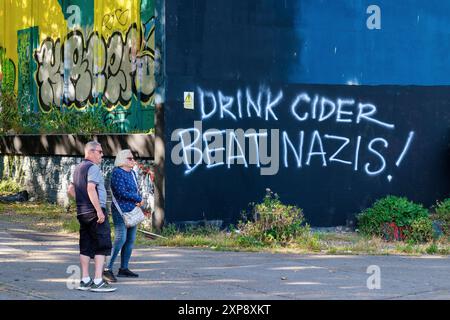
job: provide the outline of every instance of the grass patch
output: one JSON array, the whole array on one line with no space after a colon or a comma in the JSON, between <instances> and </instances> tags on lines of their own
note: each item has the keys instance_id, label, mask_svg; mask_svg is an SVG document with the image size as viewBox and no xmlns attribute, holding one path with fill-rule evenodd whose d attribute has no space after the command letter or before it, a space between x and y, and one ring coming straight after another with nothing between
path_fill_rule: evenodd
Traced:
<instances>
[{"instance_id":1,"label":"grass patch","mask_svg":"<svg viewBox=\"0 0 450 320\"><path fill-rule=\"evenodd\" d=\"M36 231L49 232L53 232L74 233L79 231L78 222L76 218L76 213L73 208L68 210L58 205L53 204L39 203L22 202L20 203L0 203L0 219L17 223L23 224Z\"/></svg>"}]
</instances>

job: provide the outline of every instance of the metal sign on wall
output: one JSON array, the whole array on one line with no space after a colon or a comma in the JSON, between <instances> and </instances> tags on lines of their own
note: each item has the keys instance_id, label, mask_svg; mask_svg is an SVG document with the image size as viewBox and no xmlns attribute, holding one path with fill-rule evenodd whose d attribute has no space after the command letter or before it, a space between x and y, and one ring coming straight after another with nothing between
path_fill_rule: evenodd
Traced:
<instances>
[{"instance_id":1,"label":"metal sign on wall","mask_svg":"<svg viewBox=\"0 0 450 320\"><path fill-rule=\"evenodd\" d=\"M267 187L277 193L283 202L301 207L309 223L315 226L342 225L354 219L355 215L378 199L389 194L404 196L428 206L448 196L450 181L449 156L450 124L450 61L439 39L448 35L450 4L418 0L410 4L399 4L380 0L376 6L367 1L322 1L294 0L281 2L274 0L248 1L195 1L195 6L168 0L166 4L166 73L167 77L165 110L166 124L166 217L167 221L212 220L220 219L227 223L236 222L249 203L261 201Z\"/></svg>"}]
</instances>

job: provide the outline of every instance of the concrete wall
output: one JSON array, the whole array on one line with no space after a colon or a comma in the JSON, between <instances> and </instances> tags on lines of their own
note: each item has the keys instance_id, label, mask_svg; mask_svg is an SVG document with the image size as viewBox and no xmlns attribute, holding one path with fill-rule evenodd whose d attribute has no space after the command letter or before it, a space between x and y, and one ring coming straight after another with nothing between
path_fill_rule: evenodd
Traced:
<instances>
[{"instance_id":1,"label":"concrete wall","mask_svg":"<svg viewBox=\"0 0 450 320\"><path fill-rule=\"evenodd\" d=\"M66 206L68 205L67 191L75 166L82 161L83 157L51 156L22 156L0 155L0 180L9 178L16 179L28 192L30 196L36 200L41 200ZM110 176L114 166L114 158L105 158L100 166L105 176L105 185L109 190L110 182ZM145 176L139 174L139 181L143 194L147 195L149 191L149 186ZM154 161L148 160L138 161L146 166L152 166Z\"/></svg>"},{"instance_id":2,"label":"concrete wall","mask_svg":"<svg viewBox=\"0 0 450 320\"><path fill-rule=\"evenodd\" d=\"M152 135L137 134L133 135L99 135L91 137L80 135L27 135L5 136L0 137L0 179L13 179L21 184L33 198L59 204L66 206L68 204L67 191L75 166L82 161L85 143L91 140L95 140L102 144L104 155L101 167L104 174L107 188L109 187L110 177L113 167L115 154L122 149L130 149L140 165L153 170L154 164L154 139ZM149 177L140 170L139 181L144 197L148 197L150 186Z\"/></svg>"}]
</instances>

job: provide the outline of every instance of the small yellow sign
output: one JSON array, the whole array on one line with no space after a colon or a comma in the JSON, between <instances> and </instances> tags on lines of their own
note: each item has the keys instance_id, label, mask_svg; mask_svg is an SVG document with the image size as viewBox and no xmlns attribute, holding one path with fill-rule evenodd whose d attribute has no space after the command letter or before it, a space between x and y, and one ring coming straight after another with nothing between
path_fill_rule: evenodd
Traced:
<instances>
[{"instance_id":1,"label":"small yellow sign","mask_svg":"<svg viewBox=\"0 0 450 320\"><path fill-rule=\"evenodd\" d=\"M194 92L184 92L184 108L187 109L194 109Z\"/></svg>"}]
</instances>

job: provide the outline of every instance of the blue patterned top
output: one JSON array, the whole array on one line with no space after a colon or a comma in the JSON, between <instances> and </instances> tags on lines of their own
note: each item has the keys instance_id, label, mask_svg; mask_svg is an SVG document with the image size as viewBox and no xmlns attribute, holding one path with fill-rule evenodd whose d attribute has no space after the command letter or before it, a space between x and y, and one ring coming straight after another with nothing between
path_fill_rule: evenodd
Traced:
<instances>
[{"instance_id":1,"label":"blue patterned top","mask_svg":"<svg viewBox=\"0 0 450 320\"><path fill-rule=\"evenodd\" d=\"M115 198L123 212L128 212L133 210L137 203L142 201L142 198L139 193L135 181L133 177L134 172L132 171L128 172L123 169L119 167L115 167L112 172L111 179L111 189L113 193ZM112 204L113 211L116 205Z\"/></svg>"}]
</instances>

